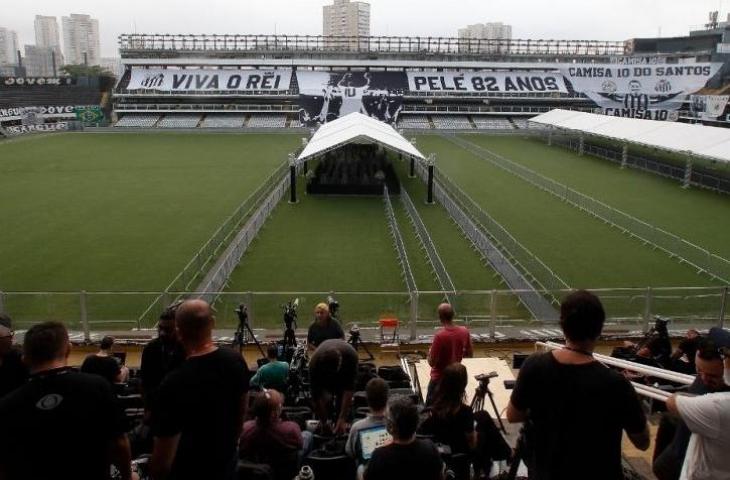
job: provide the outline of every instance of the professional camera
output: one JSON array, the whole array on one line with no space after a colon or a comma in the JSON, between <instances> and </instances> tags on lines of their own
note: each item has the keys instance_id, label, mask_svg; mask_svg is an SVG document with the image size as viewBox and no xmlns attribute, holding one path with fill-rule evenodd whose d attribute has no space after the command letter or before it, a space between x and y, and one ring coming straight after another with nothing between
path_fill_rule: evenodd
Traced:
<instances>
[{"instance_id":1,"label":"professional camera","mask_svg":"<svg viewBox=\"0 0 730 480\"><path fill-rule=\"evenodd\" d=\"M327 303L329 308L330 316L337 319L338 318L339 302L331 295L329 295L326 300Z\"/></svg>"},{"instance_id":2,"label":"professional camera","mask_svg":"<svg viewBox=\"0 0 730 480\"><path fill-rule=\"evenodd\" d=\"M295 298L282 306L283 312L283 320L285 327L283 343L285 348L296 347L296 342L295 331L297 327L297 310L299 303L299 299Z\"/></svg>"},{"instance_id":3,"label":"professional camera","mask_svg":"<svg viewBox=\"0 0 730 480\"><path fill-rule=\"evenodd\" d=\"M498 373L494 371L491 372L482 374L479 374L474 377L477 381L481 383L486 381L488 383L489 379L498 377Z\"/></svg>"}]
</instances>

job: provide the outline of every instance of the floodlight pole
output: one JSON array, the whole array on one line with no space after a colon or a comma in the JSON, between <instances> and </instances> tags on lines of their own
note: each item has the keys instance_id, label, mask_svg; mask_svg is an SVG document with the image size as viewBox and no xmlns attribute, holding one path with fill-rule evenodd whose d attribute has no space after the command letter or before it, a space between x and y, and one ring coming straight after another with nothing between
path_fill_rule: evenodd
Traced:
<instances>
[{"instance_id":1,"label":"floodlight pole","mask_svg":"<svg viewBox=\"0 0 730 480\"><path fill-rule=\"evenodd\" d=\"M435 160L436 156L432 153L429 157L427 162L428 174L427 204L434 204L433 196L434 190L434 176Z\"/></svg>"},{"instance_id":2,"label":"floodlight pole","mask_svg":"<svg viewBox=\"0 0 730 480\"><path fill-rule=\"evenodd\" d=\"M289 156L289 161L290 183L290 198L289 203L297 203L296 180L296 162L294 158L294 155L290 153Z\"/></svg>"}]
</instances>

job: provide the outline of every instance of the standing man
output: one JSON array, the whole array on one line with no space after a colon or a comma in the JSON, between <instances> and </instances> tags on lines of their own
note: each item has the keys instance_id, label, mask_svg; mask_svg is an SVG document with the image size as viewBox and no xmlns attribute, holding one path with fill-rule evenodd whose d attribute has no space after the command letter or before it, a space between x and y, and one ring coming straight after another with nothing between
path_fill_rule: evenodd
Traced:
<instances>
[{"instance_id":1,"label":"standing man","mask_svg":"<svg viewBox=\"0 0 730 480\"><path fill-rule=\"evenodd\" d=\"M131 456L129 443L125 431L126 421L123 411L118 407L110 384L100 376L77 372L67 366L70 345L66 328L58 322L44 322L33 326L25 334L23 356L31 371L30 380L0 401L0 478L10 480L63 478L83 480L108 479L111 464L116 466L124 480L131 478Z\"/></svg>"},{"instance_id":2,"label":"standing man","mask_svg":"<svg viewBox=\"0 0 730 480\"><path fill-rule=\"evenodd\" d=\"M146 410L149 411L157 397L159 386L166 375L180 366L185 359L185 351L178 339L175 324L175 312L179 304L174 304L164 310L160 316L157 327L158 331L158 337L149 342L142 351L140 370L142 386Z\"/></svg>"},{"instance_id":3,"label":"standing man","mask_svg":"<svg viewBox=\"0 0 730 480\"><path fill-rule=\"evenodd\" d=\"M628 380L618 372L608 369L593 358L593 351L605 320L605 313L599 298L584 289L568 295L563 301L560 310L560 324L566 339L565 347L545 353L538 353L528 358L522 366L507 409L507 419L513 423L528 421L529 451L525 457L530 479L545 480L561 479L568 480L576 479L614 480L623 478L621 459L622 432L626 430L629 440L638 448L645 451L649 446L649 433L645 416L635 392Z\"/></svg>"},{"instance_id":4,"label":"standing man","mask_svg":"<svg viewBox=\"0 0 730 480\"><path fill-rule=\"evenodd\" d=\"M730 392L720 392L693 397L675 394L667 400L666 405L669 412L679 415L692 433L684 460L680 476L681 480L710 480L730 478L730 457L728 453L730 449ZM730 382L730 356L726 356L724 360L724 376Z\"/></svg>"},{"instance_id":5,"label":"standing man","mask_svg":"<svg viewBox=\"0 0 730 480\"><path fill-rule=\"evenodd\" d=\"M310 326L308 330L307 341L309 346L316 348L323 342L327 340L334 339L344 340L344 333L338 321L331 316L329 306L325 303L320 303L314 308L315 320Z\"/></svg>"},{"instance_id":6,"label":"standing man","mask_svg":"<svg viewBox=\"0 0 730 480\"><path fill-rule=\"evenodd\" d=\"M150 466L153 477L171 480L206 478L212 480L221 480L231 478L235 471L237 442L242 428L248 394L249 372L246 364L240 353L231 349L219 348L213 343L212 335L215 319L208 303L202 300L189 300L182 303L177 310L175 319L178 335L187 355L187 359L180 368L168 374L160 386L158 403L152 414L154 443Z\"/></svg>"},{"instance_id":7,"label":"standing man","mask_svg":"<svg viewBox=\"0 0 730 480\"><path fill-rule=\"evenodd\" d=\"M0 399L4 396L24 384L28 378L29 372L22 360L22 355L20 351L13 346L13 341L14 333L12 329L12 325L11 318L5 314L0 313Z\"/></svg>"},{"instance_id":8,"label":"standing man","mask_svg":"<svg viewBox=\"0 0 730 480\"><path fill-rule=\"evenodd\" d=\"M453 307L447 303L441 303L437 310L442 327L435 335L428 356L428 362L431 367L430 381L428 385L426 400L426 406L431 405L436 387L441 378L444 368L453 363L460 363L464 357L473 357L473 350L469 330L465 327L455 325L453 321L455 313Z\"/></svg>"},{"instance_id":9,"label":"standing man","mask_svg":"<svg viewBox=\"0 0 730 480\"><path fill-rule=\"evenodd\" d=\"M353 347L343 340L339 339L325 340L316 350L309 361L310 388L315 413L320 421L323 429L326 433L331 428L329 424L330 417L329 413L330 407L334 401L337 417L333 430L336 435L345 433L353 397L357 373L358 357L357 353Z\"/></svg>"}]
</instances>

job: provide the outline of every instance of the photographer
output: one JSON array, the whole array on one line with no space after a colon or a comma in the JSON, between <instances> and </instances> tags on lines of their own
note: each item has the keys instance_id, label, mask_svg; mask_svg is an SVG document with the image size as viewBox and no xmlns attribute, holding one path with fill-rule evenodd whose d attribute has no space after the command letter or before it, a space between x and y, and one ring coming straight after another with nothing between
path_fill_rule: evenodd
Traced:
<instances>
[{"instance_id":1,"label":"photographer","mask_svg":"<svg viewBox=\"0 0 730 480\"><path fill-rule=\"evenodd\" d=\"M98 375L106 379L112 385L123 383L128 380L129 372L126 366L121 365L119 359L114 356L112 352L115 340L114 337L106 336L101 339L99 352L87 356L81 366L80 370L85 373Z\"/></svg>"},{"instance_id":2,"label":"photographer","mask_svg":"<svg viewBox=\"0 0 730 480\"><path fill-rule=\"evenodd\" d=\"M287 386L287 382L289 371L289 364L278 360L278 345L274 343L267 346L267 363L258 368L255 374L250 381L250 385L256 387L260 387L264 389L274 389L280 392L286 392Z\"/></svg>"},{"instance_id":3,"label":"photographer","mask_svg":"<svg viewBox=\"0 0 730 480\"><path fill-rule=\"evenodd\" d=\"M605 313L599 298L584 289L568 295L563 301L560 310L560 324L566 339L565 348L533 355L526 360L521 369L507 409L507 419L513 423L529 421L526 437L530 445L524 455L531 479L622 479L621 451L622 431L626 431L631 442L639 449L646 450L649 446L649 434L645 416L633 387L622 375L605 367L593 358L593 351L605 320Z\"/></svg>"},{"instance_id":4,"label":"photographer","mask_svg":"<svg viewBox=\"0 0 730 480\"><path fill-rule=\"evenodd\" d=\"M316 348L326 340L337 339L344 339L344 332L338 321L331 316L329 306L325 303L320 303L314 308L315 320L310 326L308 330L307 341L310 348Z\"/></svg>"},{"instance_id":5,"label":"photographer","mask_svg":"<svg viewBox=\"0 0 730 480\"><path fill-rule=\"evenodd\" d=\"M355 387L358 362L358 356L353 347L343 340L332 339L324 341L316 350L309 361L309 369L311 393L315 412L321 423L323 431L327 432L330 428L328 423L329 417L329 408L333 401L337 412L337 419L334 426L333 433L337 435L345 433Z\"/></svg>"}]
</instances>

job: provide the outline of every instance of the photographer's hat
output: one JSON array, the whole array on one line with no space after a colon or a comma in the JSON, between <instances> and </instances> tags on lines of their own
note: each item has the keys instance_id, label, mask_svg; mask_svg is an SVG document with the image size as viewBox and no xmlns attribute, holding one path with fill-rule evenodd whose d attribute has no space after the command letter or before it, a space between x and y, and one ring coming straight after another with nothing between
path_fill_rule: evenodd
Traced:
<instances>
[{"instance_id":1,"label":"photographer's hat","mask_svg":"<svg viewBox=\"0 0 730 480\"><path fill-rule=\"evenodd\" d=\"M709 338L713 340L716 345L721 348L730 348L730 332L722 328L718 327L712 327L709 331Z\"/></svg>"}]
</instances>

